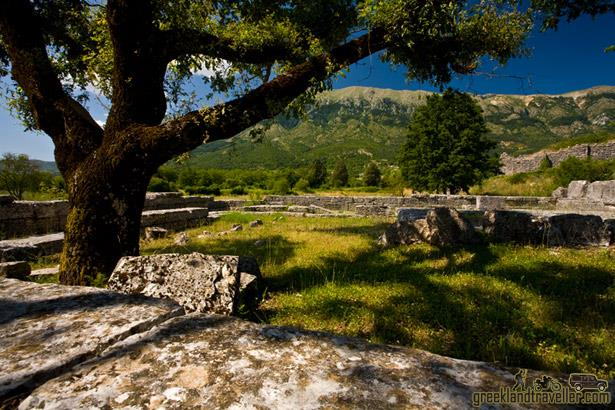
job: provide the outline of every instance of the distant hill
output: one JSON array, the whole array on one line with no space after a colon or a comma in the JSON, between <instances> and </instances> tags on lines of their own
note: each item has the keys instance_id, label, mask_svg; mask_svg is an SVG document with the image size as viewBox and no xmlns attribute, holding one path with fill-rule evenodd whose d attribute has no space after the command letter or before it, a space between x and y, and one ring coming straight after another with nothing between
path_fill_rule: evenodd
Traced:
<instances>
[{"instance_id":1,"label":"distant hill","mask_svg":"<svg viewBox=\"0 0 615 410\"><path fill-rule=\"evenodd\" d=\"M31 159L30 162L34 164L36 166L42 171L49 172L53 174L54 175L58 175L60 174L55 162L51 161L46 161Z\"/></svg>"},{"instance_id":2,"label":"distant hill","mask_svg":"<svg viewBox=\"0 0 615 410\"><path fill-rule=\"evenodd\" d=\"M196 149L188 163L193 166L220 168L272 168L302 166L317 158L325 158L331 165L339 158L346 159L351 169L357 170L370 160L393 163L405 138L406 130L415 108L423 104L430 93L423 91L405 91L360 87L351 87L324 93L319 96L317 104L308 109L307 118L300 120L278 116L266 132L261 143L253 143L247 130L228 140L206 144ZM560 95L480 95L476 97L484 112L490 130L489 137L499 143L499 150L514 155L531 153L565 140L593 133L612 134L615 140L615 86L602 86Z\"/></svg>"}]
</instances>

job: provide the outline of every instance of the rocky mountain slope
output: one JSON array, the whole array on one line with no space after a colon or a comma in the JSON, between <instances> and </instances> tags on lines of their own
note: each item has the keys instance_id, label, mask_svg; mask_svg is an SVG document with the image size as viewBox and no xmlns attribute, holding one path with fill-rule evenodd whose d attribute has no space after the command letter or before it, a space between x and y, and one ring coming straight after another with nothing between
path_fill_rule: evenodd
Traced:
<instances>
[{"instance_id":1,"label":"rocky mountain slope","mask_svg":"<svg viewBox=\"0 0 615 410\"><path fill-rule=\"evenodd\" d=\"M194 151L188 164L201 167L242 168L273 168L304 165L316 158L325 158L331 165L339 158L344 158L355 170L370 160L393 163L400 147L405 140L406 129L416 107L424 104L429 93L424 91L401 91L361 87L351 87L324 93L319 96L317 104L309 108L305 119L295 119L279 116L265 133L262 142L254 144L247 130L228 140L204 145ZM490 130L489 137L499 143L499 151L515 155L534 152L566 139L585 134L600 133L612 133L615 139L615 86L603 86L561 95L480 95L476 97L483 110Z\"/></svg>"}]
</instances>

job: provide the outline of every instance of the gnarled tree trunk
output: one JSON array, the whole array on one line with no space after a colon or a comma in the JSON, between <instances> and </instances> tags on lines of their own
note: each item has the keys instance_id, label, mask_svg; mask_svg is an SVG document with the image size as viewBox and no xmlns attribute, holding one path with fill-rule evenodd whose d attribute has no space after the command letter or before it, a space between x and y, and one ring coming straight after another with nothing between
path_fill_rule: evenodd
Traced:
<instances>
[{"instance_id":1,"label":"gnarled tree trunk","mask_svg":"<svg viewBox=\"0 0 615 410\"><path fill-rule=\"evenodd\" d=\"M132 145L128 141L103 146L79 164L68 180L69 196L69 212L66 226L64 247L61 260L60 279L61 283L70 285L101 284L107 279L120 257L139 254L140 222L148 183L156 166L146 163L145 156L133 141Z\"/></svg>"}]
</instances>

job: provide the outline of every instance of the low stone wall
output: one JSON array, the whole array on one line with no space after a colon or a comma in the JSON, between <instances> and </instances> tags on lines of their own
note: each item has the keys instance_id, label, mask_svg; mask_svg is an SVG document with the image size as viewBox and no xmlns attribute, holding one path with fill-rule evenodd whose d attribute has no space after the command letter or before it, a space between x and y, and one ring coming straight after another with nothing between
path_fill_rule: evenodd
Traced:
<instances>
[{"instance_id":1,"label":"low stone wall","mask_svg":"<svg viewBox=\"0 0 615 410\"><path fill-rule=\"evenodd\" d=\"M533 209L550 210L555 209L557 199L548 197L505 197L462 195L414 195L406 197L374 196L317 196L313 195L299 196L284 196L273 195L264 197L263 202L272 205L279 204L284 205L317 206L333 210L356 212L363 215L395 215L397 208L427 208L439 206L444 206L464 210L511 209Z\"/></svg>"},{"instance_id":2,"label":"low stone wall","mask_svg":"<svg viewBox=\"0 0 615 410\"><path fill-rule=\"evenodd\" d=\"M5 198L0 203L0 238L22 237L63 231L68 213L68 201L12 201ZM213 199L212 197L182 196L178 193L148 193L145 202L144 211L151 211L167 209L190 208L208 208Z\"/></svg>"},{"instance_id":3,"label":"low stone wall","mask_svg":"<svg viewBox=\"0 0 615 410\"><path fill-rule=\"evenodd\" d=\"M589 158L597 160L607 160L615 158L615 140L604 143L586 144L582 144L558 150L543 150L532 154L516 157L504 153L500 158L502 164L501 171L507 175L524 172L530 172L538 169L542 161L545 157L549 158L554 166L556 166L569 157L575 157L581 159Z\"/></svg>"}]
</instances>

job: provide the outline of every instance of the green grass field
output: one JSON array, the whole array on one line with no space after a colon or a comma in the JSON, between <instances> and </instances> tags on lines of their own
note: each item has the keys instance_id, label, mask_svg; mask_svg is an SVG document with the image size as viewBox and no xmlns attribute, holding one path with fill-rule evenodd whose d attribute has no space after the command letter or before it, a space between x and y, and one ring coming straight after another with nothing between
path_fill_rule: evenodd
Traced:
<instances>
[{"instance_id":1,"label":"green grass field","mask_svg":"<svg viewBox=\"0 0 615 410\"><path fill-rule=\"evenodd\" d=\"M325 219L273 216L258 216L265 223L259 228L248 228L247 223L257 215L228 214L211 226L188 231L191 241L187 247L175 247L171 238L143 245L143 254L196 251L211 254L239 254L256 256L267 285L265 298L256 314L259 321L366 338L371 341L415 347L459 358L499 362L504 365L571 372L578 371L594 372L603 377L615 378L615 249L553 249L506 245L486 245L457 249L442 249L421 245L382 249L375 242L389 221L371 218ZM229 229L233 223L244 223L244 230L219 237L214 233ZM205 229L215 234L202 239L196 238ZM254 247L255 240L264 240L265 246Z\"/></svg>"}]
</instances>

